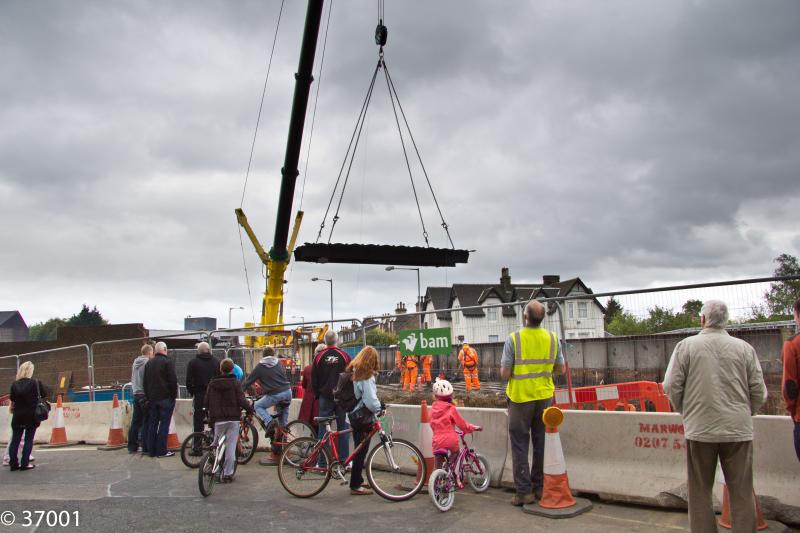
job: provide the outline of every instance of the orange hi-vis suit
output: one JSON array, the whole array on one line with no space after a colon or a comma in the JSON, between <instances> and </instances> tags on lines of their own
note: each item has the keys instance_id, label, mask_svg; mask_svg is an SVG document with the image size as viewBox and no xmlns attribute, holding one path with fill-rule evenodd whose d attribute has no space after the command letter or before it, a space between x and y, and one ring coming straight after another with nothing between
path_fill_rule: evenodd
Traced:
<instances>
[{"instance_id":1,"label":"orange hi-vis suit","mask_svg":"<svg viewBox=\"0 0 800 533\"><path fill-rule=\"evenodd\" d=\"M475 390L480 390L480 383L478 377L478 363L479 361L477 352L471 347L465 343L460 351L458 355L458 359L463 368L466 388L467 392L474 386Z\"/></svg>"},{"instance_id":2,"label":"orange hi-vis suit","mask_svg":"<svg viewBox=\"0 0 800 533\"><path fill-rule=\"evenodd\" d=\"M425 383L429 383L432 381L431 377L431 373L432 355L426 355L421 357L423 368L423 380Z\"/></svg>"},{"instance_id":3,"label":"orange hi-vis suit","mask_svg":"<svg viewBox=\"0 0 800 533\"><path fill-rule=\"evenodd\" d=\"M405 366L403 363L403 358L399 349L396 353L395 366L399 370L400 374L400 383L402 387L404 383L406 371Z\"/></svg>"},{"instance_id":4,"label":"orange hi-vis suit","mask_svg":"<svg viewBox=\"0 0 800 533\"><path fill-rule=\"evenodd\" d=\"M403 365L405 369L405 373L403 377L403 390L407 390L411 392L415 390L416 383L418 376L418 363L417 356L408 355L403 357Z\"/></svg>"}]
</instances>

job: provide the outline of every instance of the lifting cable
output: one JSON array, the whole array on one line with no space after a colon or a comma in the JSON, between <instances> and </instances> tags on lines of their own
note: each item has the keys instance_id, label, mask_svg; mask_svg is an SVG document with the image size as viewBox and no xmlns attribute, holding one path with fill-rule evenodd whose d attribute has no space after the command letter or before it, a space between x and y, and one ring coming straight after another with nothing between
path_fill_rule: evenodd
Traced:
<instances>
[{"instance_id":1,"label":"lifting cable","mask_svg":"<svg viewBox=\"0 0 800 533\"><path fill-rule=\"evenodd\" d=\"M430 247L429 238L425 225L416 185L414 180L403 131L404 125L434 201L443 228L446 234L451 247L455 249L449 230L422 159L406 116L399 99L394 82L389 72L385 61L383 48L387 40L388 31L384 23L384 0L378 0L378 12L379 22L375 32L375 40L379 48L379 55L377 64L373 73L342 163L317 236L316 243L320 241L340 183L342 184L335 212L331 220L331 226L327 242L330 244L335 226L340 219L339 215L343 199L364 125L369 105L371 101L378 72L383 71L409 177L422 228L423 238L427 247Z\"/></svg>"},{"instance_id":2,"label":"lifting cable","mask_svg":"<svg viewBox=\"0 0 800 533\"><path fill-rule=\"evenodd\" d=\"M282 0L277 20L272 44L269 57L258 113L252 142L246 172L240 204L240 208L242 208L245 196L258 132L263 108L264 101L273 59L278 33L285 1L286 0ZM252 319L254 323L256 322L252 297L252 293L249 281L249 275L246 262L246 258L243 244L242 229L237 220L237 226L239 234L240 246L242 253L244 271L247 287L251 310Z\"/></svg>"}]
</instances>

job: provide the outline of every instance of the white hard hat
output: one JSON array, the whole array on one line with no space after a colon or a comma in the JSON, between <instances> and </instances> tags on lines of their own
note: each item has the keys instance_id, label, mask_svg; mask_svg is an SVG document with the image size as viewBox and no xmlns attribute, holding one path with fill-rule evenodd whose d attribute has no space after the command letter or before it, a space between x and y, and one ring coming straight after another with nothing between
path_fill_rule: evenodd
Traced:
<instances>
[{"instance_id":1,"label":"white hard hat","mask_svg":"<svg viewBox=\"0 0 800 533\"><path fill-rule=\"evenodd\" d=\"M451 396L453 393L453 387L449 381L437 378L432 388L434 395L442 397Z\"/></svg>"}]
</instances>

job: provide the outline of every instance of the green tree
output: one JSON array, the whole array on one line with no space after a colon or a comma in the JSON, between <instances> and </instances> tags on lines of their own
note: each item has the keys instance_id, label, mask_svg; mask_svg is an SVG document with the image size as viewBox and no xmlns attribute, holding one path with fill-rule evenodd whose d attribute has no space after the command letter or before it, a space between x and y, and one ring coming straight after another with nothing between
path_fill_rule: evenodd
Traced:
<instances>
[{"instance_id":1,"label":"green tree","mask_svg":"<svg viewBox=\"0 0 800 533\"><path fill-rule=\"evenodd\" d=\"M65 320L60 318L52 318L46 321L34 324L29 328L28 339L34 341L55 340L56 338L58 327L64 326L67 324Z\"/></svg>"},{"instance_id":2,"label":"green tree","mask_svg":"<svg viewBox=\"0 0 800 533\"><path fill-rule=\"evenodd\" d=\"M692 316L699 317L699 315L703 305L703 301L696 299L690 299L685 302L682 307L682 313L688 316Z\"/></svg>"},{"instance_id":3,"label":"green tree","mask_svg":"<svg viewBox=\"0 0 800 533\"><path fill-rule=\"evenodd\" d=\"M604 316L604 320L606 327L607 327L615 317L624 312L622 305L616 300L614 296L611 296L607 303L606 308L606 312Z\"/></svg>"},{"instance_id":4,"label":"green tree","mask_svg":"<svg viewBox=\"0 0 800 533\"><path fill-rule=\"evenodd\" d=\"M791 319L792 315L792 306L794 302L800 295L800 280L792 280L790 281L781 281L772 283L769 290L764 295L766 301L767 309L771 317L783 319ZM784 253L775 258L774 262L778 264L774 271L774 276L793 276L800 275L800 264L797 258L789 254Z\"/></svg>"},{"instance_id":5,"label":"green tree","mask_svg":"<svg viewBox=\"0 0 800 533\"><path fill-rule=\"evenodd\" d=\"M108 323L102 316L102 315L95 305L90 311L88 305L83 304L80 312L74 315L67 320L67 325L72 326L93 326L104 325Z\"/></svg>"}]
</instances>

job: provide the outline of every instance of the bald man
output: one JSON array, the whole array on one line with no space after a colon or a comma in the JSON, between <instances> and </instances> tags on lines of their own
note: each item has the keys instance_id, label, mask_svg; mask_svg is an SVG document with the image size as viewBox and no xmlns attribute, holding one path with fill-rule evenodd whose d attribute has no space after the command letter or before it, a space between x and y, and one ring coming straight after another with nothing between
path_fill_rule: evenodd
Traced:
<instances>
[{"instance_id":1,"label":"bald man","mask_svg":"<svg viewBox=\"0 0 800 533\"><path fill-rule=\"evenodd\" d=\"M501 361L501 378L508 381L506 392L508 399L509 434L512 450L513 475L516 493L511 501L512 505L519 506L534 502L541 497L543 486L543 461L545 428L542 418L543 410L550 406L555 389L552 375L564 373L564 358L556 334L540 327L545 315L545 306L541 303L532 299L524 308L525 327L509 336L505 344ZM533 466L528 463L529 443L533 443Z\"/></svg>"}]
</instances>

